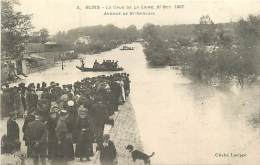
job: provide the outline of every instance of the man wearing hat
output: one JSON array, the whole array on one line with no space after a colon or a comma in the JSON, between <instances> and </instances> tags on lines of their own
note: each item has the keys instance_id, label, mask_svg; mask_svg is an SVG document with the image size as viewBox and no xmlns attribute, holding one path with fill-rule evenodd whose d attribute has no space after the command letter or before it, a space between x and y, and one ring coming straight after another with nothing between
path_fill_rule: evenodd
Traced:
<instances>
[{"instance_id":1,"label":"man wearing hat","mask_svg":"<svg viewBox=\"0 0 260 165\"><path fill-rule=\"evenodd\" d=\"M97 149L98 150L100 151L100 161L101 165L113 165L116 161L116 153L117 153L114 143L110 140L110 136L107 134L106 133L103 137L103 140L98 144Z\"/></svg>"},{"instance_id":2,"label":"man wearing hat","mask_svg":"<svg viewBox=\"0 0 260 165\"><path fill-rule=\"evenodd\" d=\"M28 108L29 111L32 111L32 109L37 107L38 99L38 95L36 94L34 89L29 89L28 93L26 97Z\"/></svg>"},{"instance_id":3,"label":"man wearing hat","mask_svg":"<svg viewBox=\"0 0 260 165\"><path fill-rule=\"evenodd\" d=\"M26 129L26 134L25 138L28 143L28 150L31 150L27 152L32 154L27 156L34 158L33 159L33 163L34 165L38 165L39 163L39 157L42 165L46 165L47 147L47 132L46 125L41 121L41 117L38 113L36 114L35 115L35 120L29 123Z\"/></svg>"},{"instance_id":4,"label":"man wearing hat","mask_svg":"<svg viewBox=\"0 0 260 165\"><path fill-rule=\"evenodd\" d=\"M109 116L108 111L108 110L107 106L103 103L103 99L102 96L96 96L95 101L95 102L92 107L93 109L95 121L95 129L96 127L95 136L98 137L102 137L104 129L105 122L107 121Z\"/></svg>"},{"instance_id":5,"label":"man wearing hat","mask_svg":"<svg viewBox=\"0 0 260 165\"><path fill-rule=\"evenodd\" d=\"M76 109L76 105L75 105L73 100L69 100L65 105L64 103L64 108L68 111L69 117L68 115L67 122L69 131L72 135L73 144L74 143L76 142L76 135L77 137L75 128L77 117L78 119L78 113Z\"/></svg>"},{"instance_id":6,"label":"man wearing hat","mask_svg":"<svg viewBox=\"0 0 260 165\"><path fill-rule=\"evenodd\" d=\"M77 113L76 106L73 100L69 100L64 106L64 108L68 109L67 110L72 116L77 118Z\"/></svg>"},{"instance_id":7,"label":"man wearing hat","mask_svg":"<svg viewBox=\"0 0 260 165\"><path fill-rule=\"evenodd\" d=\"M35 116L34 115L35 111L34 110L32 111L28 111L27 115L26 113L25 116L24 123L22 127L22 130L24 134L23 139L25 142L25 144L28 148L28 144L26 140L26 130L29 123L35 120ZM27 155L30 155L30 153L27 153ZM28 150L27 150L28 152L30 151Z\"/></svg>"},{"instance_id":8,"label":"man wearing hat","mask_svg":"<svg viewBox=\"0 0 260 165\"><path fill-rule=\"evenodd\" d=\"M56 130L55 130L57 126L58 118L58 114L60 110L58 106L54 103L50 111L49 116L47 121L48 137L48 159L51 160L51 164L55 164L57 159L58 159L58 139L56 135Z\"/></svg>"},{"instance_id":9,"label":"man wearing hat","mask_svg":"<svg viewBox=\"0 0 260 165\"><path fill-rule=\"evenodd\" d=\"M7 134L8 144L9 148L8 146L8 151L11 153L16 150L19 150L20 149L19 134L19 127L16 121L16 112L12 112L8 115L10 115L10 117L7 122Z\"/></svg>"},{"instance_id":10,"label":"man wearing hat","mask_svg":"<svg viewBox=\"0 0 260 165\"><path fill-rule=\"evenodd\" d=\"M2 101L1 99L1 111L5 112L4 113L3 115L7 115L8 117L10 111L11 113L14 110L13 105L12 98L12 94L11 89L12 91L11 87L10 89L8 84L6 84L4 89L3 90L3 95L1 97Z\"/></svg>"}]
</instances>

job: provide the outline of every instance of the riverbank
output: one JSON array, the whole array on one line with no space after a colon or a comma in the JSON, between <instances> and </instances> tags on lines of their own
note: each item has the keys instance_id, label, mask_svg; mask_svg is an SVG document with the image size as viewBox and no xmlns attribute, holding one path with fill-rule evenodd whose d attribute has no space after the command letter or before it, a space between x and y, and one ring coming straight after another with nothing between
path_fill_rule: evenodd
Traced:
<instances>
[{"instance_id":1,"label":"riverbank","mask_svg":"<svg viewBox=\"0 0 260 165\"><path fill-rule=\"evenodd\" d=\"M58 68L62 69L62 64L60 60L54 59L54 63L50 64L43 65L35 67L32 67L28 68L28 73L26 73L24 77L24 75L19 75L15 74L13 80L8 80L4 77L8 77L2 75L6 74L2 72L1 81L2 84L15 84L21 82L23 82L28 76L43 72L47 71L54 68ZM92 52L93 53L83 54L79 53L77 56L77 58L65 59L63 62L64 68L65 70L66 65L74 64L77 63L78 65L78 60L81 59L89 58L90 56L94 57L93 56L99 55L103 53L109 52L120 48L122 44L119 44L113 47L98 51ZM93 63L92 63L88 66L93 66ZM103 60L102 58L101 60Z\"/></svg>"},{"instance_id":2,"label":"riverbank","mask_svg":"<svg viewBox=\"0 0 260 165\"><path fill-rule=\"evenodd\" d=\"M106 129L105 127L104 133L108 133L109 134L111 139L114 143L117 150L117 155L118 165L128 165L132 163L132 159L126 149L126 146L129 144L133 145L135 148L142 151L143 147L136 119L135 112L132 105L131 100L129 97L126 102L123 105L119 106L119 111L114 115L115 125L110 129ZM99 165L99 152L97 152L92 161L92 164L97 165Z\"/></svg>"},{"instance_id":3,"label":"riverbank","mask_svg":"<svg viewBox=\"0 0 260 165\"><path fill-rule=\"evenodd\" d=\"M1 83L4 84L4 83L7 84L12 84L16 83L14 84L21 82L29 76L33 74L35 74L43 72L56 67L60 67L61 69L62 65L61 62L55 62L55 63L43 66L40 66L32 68L29 69L29 73L22 75L15 75L15 78L12 80L1 80ZM75 60L77 60L77 57L76 59L72 59L64 61L64 65L70 63Z\"/></svg>"},{"instance_id":4,"label":"riverbank","mask_svg":"<svg viewBox=\"0 0 260 165\"><path fill-rule=\"evenodd\" d=\"M136 148L134 149L143 150L143 148L139 131L137 124L135 113L135 112L131 103L131 99L129 97L128 99L125 103L125 104L119 107L119 112L115 120L115 124L114 128L112 128L110 133L111 139L114 143L116 147L118 155L118 165L124 165L128 164L132 161L131 160L128 153L126 151L126 146L129 144L133 145Z\"/></svg>"}]
</instances>

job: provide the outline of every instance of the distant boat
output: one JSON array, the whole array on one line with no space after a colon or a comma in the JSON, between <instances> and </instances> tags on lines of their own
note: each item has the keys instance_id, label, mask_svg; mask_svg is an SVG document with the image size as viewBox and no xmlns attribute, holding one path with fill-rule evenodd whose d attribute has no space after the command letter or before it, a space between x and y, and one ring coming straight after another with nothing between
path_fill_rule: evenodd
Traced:
<instances>
[{"instance_id":1,"label":"distant boat","mask_svg":"<svg viewBox=\"0 0 260 165\"><path fill-rule=\"evenodd\" d=\"M83 72L102 72L117 71L121 71L124 69L121 67L113 69L107 68L94 68L96 69L92 68L82 67L77 66L75 67Z\"/></svg>"},{"instance_id":2,"label":"distant boat","mask_svg":"<svg viewBox=\"0 0 260 165\"><path fill-rule=\"evenodd\" d=\"M127 46L123 46L120 50L134 50L134 48L132 47Z\"/></svg>"}]
</instances>

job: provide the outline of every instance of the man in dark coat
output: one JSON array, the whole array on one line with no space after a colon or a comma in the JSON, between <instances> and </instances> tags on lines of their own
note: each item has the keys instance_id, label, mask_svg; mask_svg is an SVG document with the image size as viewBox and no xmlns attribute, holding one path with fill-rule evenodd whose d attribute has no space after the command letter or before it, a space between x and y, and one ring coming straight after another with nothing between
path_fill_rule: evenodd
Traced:
<instances>
[{"instance_id":1,"label":"man in dark coat","mask_svg":"<svg viewBox=\"0 0 260 165\"><path fill-rule=\"evenodd\" d=\"M15 122L16 118L16 114L17 113L13 112L11 114L10 112L10 117L7 122L7 137L8 143L7 141L8 145L7 143L8 148L8 152L11 153L15 151L20 149L19 134L19 127L16 121Z\"/></svg>"},{"instance_id":2,"label":"man in dark coat","mask_svg":"<svg viewBox=\"0 0 260 165\"><path fill-rule=\"evenodd\" d=\"M31 90L30 90L26 98L27 99L28 109L30 111L32 111L33 108L37 108L38 98L38 96L33 89Z\"/></svg>"},{"instance_id":3,"label":"man in dark coat","mask_svg":"<svg viewBox=\"0 0 260 165\"><path fill-rule=\"evenodd\" d=\"M113 165L116 160L116 149L114 143L110 140L109 140L110 138L108 134L105 134L103 138L103 141L98 143L97 150L101 151L100 152L100 161L101 165Z\"/></svg>"},{"instance_id":4,"label":"man in dark coat","mask_svg":"<svg viewBox=\"0 0 260 165\"><path fill-rule=\"evenodd\" d=\"M102 137L103 133L104 127L105 124L108 119L109 116L107 108L103 102L102 98L99 96L98 95L95 101L97 102L93 105L93 106L95 121L96 133L95 131L96 137Z\"/></svg>"},{"instance_id":5,"label":"man in dark coat","mask_svg":"<svg viewBox=\"0 0 260 165\"><path fill-rule=\"evenodd\" d=\"M43 120L46 121L48 118L49 112L51 108L51 104L50 100L47 99L42 97L38 102L37 109Z\"/></svg>"},{"instance_id":6,"label":"man in dark coat","mask_svg":"<svg viewBox=\"0 0 260 165\"><path fill-rule=\"evenodd\" d=\"M114 107L114 111L118 111L119 99L120 94L121 90L120 85L114 81L111 81L110 85L111 89L111 97L112 103Z\"/></svg>"},{"instance_id":7,"label":"man in dark coat","mask_svg":"<svg viewBox=\"0 0 260 165\"><path fill-rule=\"evenodd\" d=\"M39 163L39 157L40 157L42 165L46 165L47 147L47 131L46 126L41 120L41 116L40 118L39 114L35 114L35 120L29 123L26 129L26 137L25 135L26 140L28 143L28 150L31 150L31 152L27 152L32 154L27 156L34 158L33 159L33 163L34 165L38 165Z\"/></svg>"},{"instance_id":8,"label":"man in dark coat","mask_svg":"<svg viewBox=\"0 0 260 165\"><path fill-rule=\"evenodd\" d=\"M2 95L3 99L1 105L3 104L3 107L0 108L4 108L0 110L3 111L4 111L4 115L8 115L9 113L14 111L12 99L13 95L12 97L12 92L11 92L12 90L7 84L6 87L3 91L3 97Z\"/></svg>"},{"instance_id":9,"label":"man in dark coat","mask_svg":"<svg viewBox=\"0 0 260 165\"><path fill-rule=\"evenodd\" d=\"M1 118L3 118L7 116L8 114L8 98L9 100L8 95L7 89L2 89L1 94Z\"/></svg>"},{"instance_id":10,"label":"man in dark coat","mask_svg":"<svg viewBox=\"0 0 260 165\"><path fill-rule=\"evenodd\" d=\"M24 85L25 84L21 84L21 86L19 83L19 88L20 90L19 91L22 105L24 113L27 109L26 100L26 89Z\"/></svg>"},{"instance_id":11,"label":"man in dark coat","mask_svg":"<svg viewBox=\"0 0 260 165\"><path fill-rule=\"evenodd\" d=\"M28 142L26 140L26 130L29 123L35 120L34 111L29 111L25 118L23 126L22 125L22 130L24 134L23 139L25 142L25 144L28 148ZM30 150L27 150L27 155L31 155Z\"/></svg>"},{"instance_id":12,"label":"man in dark coat","mask_svg":"<svg viewBox=\"0 0 260 165\"><path fill-rule=\"evenodd\" d=\"M20 113L20 104L21 100L20 99L20 95L17 87L15 86L13 89L13 95L12 93L13 97L13 103L14 105L13 106L15 111L19 111Z\"/></svg>"},{"instance_id":13,"label":"man in dark coat","mask_svg":"<svg viewBox=\"0 0 260 165\"><path fill-rule=\"evenodd\" d=\"M52 107L47 123L48 133L48 159L51 160L51 164L55 164L57 159L58 159L58 139L56 135L56 130L55 130L57 126L58 118L58 114L59 108L57 107Z\"/></svg>"},{"instance_id":14,"label":"man in dark coat","mask_svg":"<svg viewBox=\"0 0 260 165\"><path fill-rule=\"evenodd\" d=\"M130 92L130 82L131 82L129 78L129 74L126 74L126 76L124 80L124 87L126 92L126 96L129 96Z\"/></svg>"},{"instance_id":15,"label":"man in dark coat","mask_svg":"<svg viewBox=\"0 0 260 165\"><path fill-rule=\"evenodd\" d=\"M16 118L16 113L14 112L12 113L10 113L10 117L7 122L7 138L10 139L15 140L19 140L19 127L16 121L15 122Z\"/></svg>"}]
</instances>

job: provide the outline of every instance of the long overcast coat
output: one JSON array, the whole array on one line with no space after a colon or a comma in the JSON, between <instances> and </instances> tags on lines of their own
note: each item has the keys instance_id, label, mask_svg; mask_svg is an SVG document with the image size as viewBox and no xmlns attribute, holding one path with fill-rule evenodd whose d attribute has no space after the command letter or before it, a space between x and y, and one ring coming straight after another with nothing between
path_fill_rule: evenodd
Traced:
<instances>
[{"instance_id":1,"label":"long overcast coat","mask_svg":"<svg viewBox=\"0 0 260 165\"><path fill-rule=\"evenodd\" d=\"M42 121L38 120L33 120L35 121L30 122L27 127L26 129L25 138L28 144L28 157L38 157L38 156L42 157L46 157L47 155L47 131L46 126ZM37 147L36 143L40 143L39 144Z\"/></svg>"}]
</instances>

